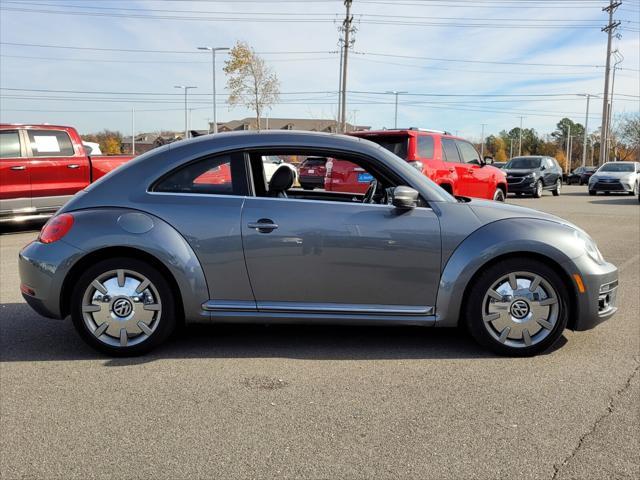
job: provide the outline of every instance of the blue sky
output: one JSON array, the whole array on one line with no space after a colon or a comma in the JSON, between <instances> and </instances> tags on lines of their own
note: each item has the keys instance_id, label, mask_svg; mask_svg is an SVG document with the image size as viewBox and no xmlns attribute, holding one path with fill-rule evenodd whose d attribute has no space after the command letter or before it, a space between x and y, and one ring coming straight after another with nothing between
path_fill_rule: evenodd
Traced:
<instances>
[{"instance_id":1,"label":"blue sky","mask_svg":"<svg viewBox=\"0 0 640 480\"><path fill-rule=\"evenodd\" d=\"M211 54L196 51L200 45L231 46L240 39L258 50L277 74L281 84L281 102L270 109L270 117L335 118L337 107L338 65L336 28L345 11L341 0L220 1L106 0L99 2L67 0L0 0L0 87L0 121L9 122L70 124L84 133L109 128L131 133L131 108L135 108L136 131L181 130L184 126L182 98L173 85L187 84L199 87L190 94L191 128L205 129L211 114ZM348 90L361 93L349 94L349 119L377 128L393 126L394 108L391 95L375 94L393 90L410 92L400 97L398 125L445 129L470 138L479 138L482 123L487 134L517 126L524 115L524 125L548 134L563 115L584 123L585 100L578 93L602 94L606 35L599 30L608 20L600 8L608 2L588 0L533 1L443 0L353 1L356 40L350 61ZM625 59L616 75L616 92L628 96L615 99L615 113L639 111L640 1L626 0L614 17L622 21L621 38L613 42ZM252 114L244 109L225 106L224 54L218 60L219 121L232 120ZM599 126L602 106L600 99L591 99L590 130ZM527 97L430 97L424 95L540 95ZM116 51L121 49L172 51L179 53L148 53ZM578 67L517 65L511 63L582 65ZM223 20L251 15L261 22ZM17 44L82 47L77 49L11 45ZM518 28L513 25L535 25L561 28ZM112 92L79 94L52 91ZM38 93L8 89L46 90ZM299 18L323 21L295 22ZM489 28L468 24L493 25Z\"/></svg>"}]
</instances>

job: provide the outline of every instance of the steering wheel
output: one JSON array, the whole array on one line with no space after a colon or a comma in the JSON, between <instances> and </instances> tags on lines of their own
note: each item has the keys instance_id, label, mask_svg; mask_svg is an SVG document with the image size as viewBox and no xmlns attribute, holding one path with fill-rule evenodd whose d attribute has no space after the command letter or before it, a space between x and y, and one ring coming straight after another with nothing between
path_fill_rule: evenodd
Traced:
<instances>
[{"instance_id":1,"label":"steering wheel","mask_svg":"<svg viewBox=\"0 0 640 480\"><path fill-rule=\"evenodd\" d=\"M362 203L369 203L367 204L375 203L375 196L377 191L378 185L378 181L374 178L370 183L365 194L363 198Z\"/></svg>"}]
</instances>

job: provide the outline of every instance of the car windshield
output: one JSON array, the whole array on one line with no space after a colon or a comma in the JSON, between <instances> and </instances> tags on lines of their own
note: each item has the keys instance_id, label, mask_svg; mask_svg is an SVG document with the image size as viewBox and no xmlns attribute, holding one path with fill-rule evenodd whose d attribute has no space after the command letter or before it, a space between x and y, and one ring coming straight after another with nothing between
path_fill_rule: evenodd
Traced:
<instances>
[{"instance_id":1,"label":"car windshield","mask_svg":"<svg viewBox=\"0 0 640 480\"><path fill-rule=\"evenodd\" d=\"M505 167L507 169L528 169L539 168L541 164L541 158L514 158L507 163Z\"/></svg>"},{"instance_id":2,"label":"car windshield","mask_svg":"<svg viewBox=\"0 0 640 480\"><path fill-rule=\"evenodd\" d=\"M361 137L376 143L406 161L408 154L408 149L409 137L405 135L364 135Z\"/></svg>"},{"instance_id":3,"label":"car windshield","mask_svg":"<svg viewBox=\"0 0 640 480\"><path fill-rule=\"evenodd\" d=\"M634 164L625 163L607 163L600 168L599 172L634 172Z\"/></svg>"}]
</instances>

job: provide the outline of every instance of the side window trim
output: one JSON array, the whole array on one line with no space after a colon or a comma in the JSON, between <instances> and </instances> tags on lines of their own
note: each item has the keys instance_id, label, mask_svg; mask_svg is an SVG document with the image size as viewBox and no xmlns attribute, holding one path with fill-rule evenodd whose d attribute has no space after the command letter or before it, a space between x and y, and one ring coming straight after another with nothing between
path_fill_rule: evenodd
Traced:
<instances>
[{"instance_id":1,"label":"side window trim","mask_svg":"<svg viewBox=\"0 0 640 480\"><path fill-rule=\"evenodd\" d=\"M14 156L0 157L3 160L11 160L22 159L26 157L24 148L24 144L21 133L20 129L8 129L0 131L3 133L7 133L7 132L11 133L15 132L17 134L19 145L19 156Z\"/></svg>"},{"instance_id":2,"label":"side window trim","mask_svg":"<svg viewBox=\"0 0 640 480\"><path fill-rule=\"evenodd\" d=\"M76 152L74 144L68 132L64 130L52 129L41 130L33 129L23 129L24 134L25 144L28 148L29 157L71 157L76 155ZM34 152L31 143L32 143L29 134L32 131L34 136L39 132L45 133L64 134L68 140L71 147L72 152L68 154L61 152L45 152L46 154L40 155Z\"/></svg>"}]
</instances>

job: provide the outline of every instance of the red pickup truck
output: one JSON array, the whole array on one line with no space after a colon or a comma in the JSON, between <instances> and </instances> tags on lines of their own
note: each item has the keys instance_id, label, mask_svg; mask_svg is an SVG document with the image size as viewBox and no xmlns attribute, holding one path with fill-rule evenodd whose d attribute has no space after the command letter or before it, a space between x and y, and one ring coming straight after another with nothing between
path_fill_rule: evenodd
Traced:
<instances>
[{"instance_id":1,"label":"red pickup truck","mask_svg":"<svg viewBox=\"0 0 640 480\"><path fill-rule=\"evenodd\" d=\"M110 156L88 156L79 135L74 128L66 126L42 125L0 124L0 222L9 220L38 218L51 215L73 195L94 181L132 158L126 155Z\"/></svg>"},{"instance_id":2,"label":"red pickup truck","mask_svg":"<svg viewBox=\"0 0 640 480\"><path fill-rule=\"evenodd\" d=\"M506 173L486 163L471 143L463 139L440 131L412 128L406 129L352 132L348 134L375 142L405 160L450 193L455 195L504 201L507 193ZM365 192L372 177L356 165L347 161L334 159L327 161L324 190L342 192L361 193Z\"/></svg>"}]
</instances>

